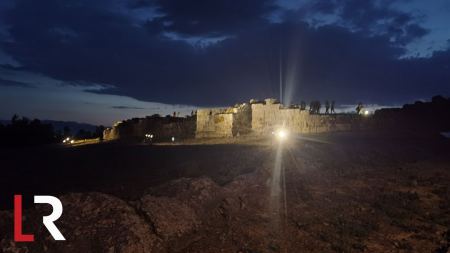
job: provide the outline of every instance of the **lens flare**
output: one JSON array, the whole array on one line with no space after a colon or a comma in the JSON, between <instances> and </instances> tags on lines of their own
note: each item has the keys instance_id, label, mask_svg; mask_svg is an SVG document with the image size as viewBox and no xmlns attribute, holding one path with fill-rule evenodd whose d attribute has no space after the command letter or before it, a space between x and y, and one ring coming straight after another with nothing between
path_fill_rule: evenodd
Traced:
<instances>
[{"instance_id":1,"label":"lens flare","mask_svg":"<svg viewBox=\"0 0 450 253\"><path fill-rule=\"evenodd\" d=\"M287 139L288 135L288 131L284 129L280 129L276 131L275 134L278 140L283 141Z\"/></svg>"}]
</instances>

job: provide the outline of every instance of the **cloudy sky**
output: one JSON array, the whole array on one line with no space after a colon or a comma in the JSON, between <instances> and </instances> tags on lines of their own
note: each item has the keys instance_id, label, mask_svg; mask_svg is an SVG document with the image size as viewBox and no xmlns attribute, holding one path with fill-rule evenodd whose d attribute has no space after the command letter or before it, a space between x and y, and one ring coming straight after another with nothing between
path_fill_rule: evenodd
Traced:
<instances>
[{"instance_id":1,"label":"cloudy sky","mask_svg":"<svg viewBox=\"0 0 450 253\"><path fill-rule=\"evenodd\" d=\"M70 120L109 125L116 120L159 113L165 114L177 111L188 113L196 106L221 106L246 101L252 98L279 97L279 74L281 64L284 89L283 100L288 103L314 99L335 100L339 104L353 104L361 101L368 104L395 105L420 99L427 99L436 94L450 95L450 1L444 0L297 0L243 0L239 1L221 0L77 0L1 0L0 5L0 118L10 118L13 113L44 119Z\"/></svg>"}]
</instances>

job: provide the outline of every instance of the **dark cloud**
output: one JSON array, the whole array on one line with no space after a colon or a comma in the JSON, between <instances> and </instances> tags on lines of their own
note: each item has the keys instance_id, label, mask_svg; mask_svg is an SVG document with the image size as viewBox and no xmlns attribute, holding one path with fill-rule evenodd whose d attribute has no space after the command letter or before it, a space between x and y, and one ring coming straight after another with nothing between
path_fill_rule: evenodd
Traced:
<instances>
[{"instance_id":1,"label":"dark cloud","mask_svg":"<svg viewBox=\"0 0 450 253\"><path fill-rule=\"evenodd\" d=\"M146 109L141 107L126 106L113 106L110 108L117 109Z\"/></svg>"},{"instance_id":2,"label":"dark cloud","mask_svg":"<svg viewBox=\"0 0 450 253\"><path fill-rule=\"evenodd\" d=\"M218 36L231 34L265 23L267 16L277 8L273 0L246 0L238 1L220 0L212 1L208 0L190 1L168 0L155 0L153 1L148 1L147 5L157 9L157 11L163 15L148 22L147 25L152 31L165 30L191 36ZM138 1L134 6L139 7L144 6L143 1Z\"/></svg>"},{"instance_id":3,"label":"dark cloud","mask_svg":"<svg viewBox=\"0 0 450 253\"><path fill-rule=\"evenodd\" d=\"M112 87L92 92L124 95L143 100L181 104L210 105L224 105L255 98L278 97L278 71L281 48L286 85L294 100L307 99L334 99L343 103L353 103L361 100L378 103L403 101L448 92L450 52L440 52L427 59L399 59L405 52L404 45L428 33L412 15L369 1L338 0L318 3L313 11L327 13L337 13L348 25L334 24L314 28L300 19L291 19L278 23L270 23L265 17L277 9L271 1L252 0L248 1L149 1L129 2L113 11L108 1L66 1L52 0L46 1L20 0L3 18L12 39L2 44L2 49L19 62L24 70L40 73L65 81L107 84ZM189 36L211 37L228 34L227 39L204 48L193 47L189 43L172 40L165 35L166 31ZM159 14L137 25L133 10L146 8L156 9ZM388 22L381 28L376 25L383 20Z\"/></svg>"},{"instance_id":4,"label":"dark cloud","mask_svg":"<svg viewBox=\"0 0 450 253\"><path fill-rule=\"evenodd\" d=\"M305 7L309 11L313 13L332 14L339 18L340 23L354 30L361 31L374 35L384 34L391 37L392 41L404 45L427 34L429 31L420 25L418 23L421 17L393 8L392 4L400 1L380 0L365 1L355 0L318 0Z\"/></svg>"},{"instance_id":5,"label":"dark cloud","mask_svg":"<svg viewBox=\"0 0 450 253\"><path fill-rule=\"evenodd\" d=\"M5 80L0 78L0 86L16 86L20 87L33 88L33 86L29 84L21 82L19 82L11 80Z\"/></svg>"}]
</instances>

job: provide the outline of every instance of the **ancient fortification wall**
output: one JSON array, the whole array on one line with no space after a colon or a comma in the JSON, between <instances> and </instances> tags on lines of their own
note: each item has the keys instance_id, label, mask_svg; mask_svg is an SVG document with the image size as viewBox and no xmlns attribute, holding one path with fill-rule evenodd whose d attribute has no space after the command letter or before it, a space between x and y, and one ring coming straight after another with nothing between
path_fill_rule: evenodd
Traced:
<instances>
[{"instance_id":1,"label":"ancient fortification wall","mask_svg":"<svg viewBox=\"0 0 450 253\"><path fill-rule=\"evenodd\" d=\"M308 111L297 108L285 108L274 99L267 99L262 102L251 101L251 104L244 103L228 109L202 109L198 111L197 118L196 138L231 137L248 133L263 134L270 133L278 128L283 127L295 133L315 133L350 130L359 128L361 123L361 119L358 115L346 114L312 114Z\"/></svg>"},{"instance_id":2,"label":"ancient fortification wall","mask_svg":"<svg viewBox=\"0 0 450 253\"><path fill-rule=\"evenodd\" d=\"M180 118L182 117L148 117L146 118L137 118L117 123L111 128L106 129L103 134L105 140L142 140L146 134L153 134L153 141L165 141L170 140L173 136L177 139L183 139L194 138L195 134L195 128L196 122L194 117Z\"/></svg>"},{"instance_id":3,"label":"ancient fortification wall","mask_svg":"<svg viewBox=\"0 0 450 253\"><path fill-rule=\"evenodd\" d=\"M412 105L406 105L402 108L377 110L373 116L369 117L353 114L313 114L306 110L302 110L296 106L287 108L273 99L267 99L263 101L257 101L253 100L248 103L238 104L233 107L209 109L199 109L196 115L187 118L171 117L156 117L138 118L116 123L114 127L104 130L104 140L143 140L146 134L153 134L153 141L169 141L173 136L177 139L233 137L248 133L259 134L268 134L281 127L285 128L294 133L315 133L367 129L405 132L405 128L410 132L434 132L447 131L450 127L450 121L448 117L435 117L435 115L447 115L450 109L450 99L437 96L430 102L417 102Z\"/></svg>"},{"instance_id":4,"label":"ancient fortification wall","mask_svg":"<svg viewBox=\"0 0 450 253\"><path fill-rule=\"evenodd\" d=\"M232 133L233 115L232 113L226 113L226 109L220 109L214 108L216 109L199 109L197 112L196 138L204 138L209 137L213 138L220 137L232 137L233 135Z\"/></svg>"},{"instance_id":5,"label":"ancient fortification wall","mask_svg":"<svg viewBox=\"0 0 450 253\"><path fill-rule=\"evenodd\" d=\"M251 108L249 104L246 103L230 108L199 109L197 112L196 138L207 138L230 137L236 136L242 134L248 134L251 130Z\"/></svg>"},{"instance_id":6,"label":"ancient fortification wall","mask_svg":"<svg viewBox=\"0 0 450 253\"><path fill-rule=\"evenodd\" d=\"M302 110L298 107L286 108L274 99L267 99L264 101L255 101L253 100L248 103L238 104L233 107L225 108L219 108L199 109L195 116L185 118L175 117L156 117L136 118L122 122L118 122L112 128L104 130L104 140L140 140L144 139L146 134L151 134L154 136L153 141L167 141L174 137L178 140L192 138L212 138L233 137L249 133L260 134L266 134L272 132L278 128L283 127L294 133L315 133L350 130L359 128L362 121L361 117L357 115L347 114L312 114L308 111Z\"/></svg>"},{"instance_id":7,"label":"ancient fortification wall","mask_svg":"<svg viewBox=\"0 0 450 253\"><path fill-rule=\"evenodd\" d=\"M315 133L352 130L359 127L361 117L357 115L347 114L312 114L308 111L297 108L282 108L282 104L264 104L252 104L252 130L256 133L270 132L278 128L283 127L295 133Z\"/></svg>"}]
</instances>

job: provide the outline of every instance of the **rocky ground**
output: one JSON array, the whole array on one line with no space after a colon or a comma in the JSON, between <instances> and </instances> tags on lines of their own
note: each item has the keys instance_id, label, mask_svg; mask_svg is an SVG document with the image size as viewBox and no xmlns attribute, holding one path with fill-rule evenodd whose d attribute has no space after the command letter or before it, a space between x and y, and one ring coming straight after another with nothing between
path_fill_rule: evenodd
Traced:
<instances>
[{"instance_id":1,"label":"rocky ground","mask_svg":"<svg viewBox=\"0 0 450 253\"><path fill-rule=\"evenodd\" d=\"M57 224L68 241L55 242L39 221L50 211L43 205L31 206L25 211L24 230L35 234L36 243L13 243L12 238L12 212L6 207L0 214L0 252L240 252L244 253L273 252L450 252L450 142L443 138L433 137L423 138L407 136L359 133L342 133L330 135L313 135L295 138L281 145L271 140L221 144L208 143L203 145L147 146L96 145L59 150L23 151L29 155L27 161L17 162L17 150L3 152L3 161L17 172L9 172L2 180L2 195L9 193L7 182L18 177L34 175L33 179L24 179L28 184L27 192L57 194L63 202L64 212ZM31 173L31 164L42 162L49 171L54 172L57 164L66 164L59 176L41 177ZM280 187L281 192L274 195L274 187ZM49 153L56 157L49 163ZM24 186L13 186L14 191ZM49 186L55 179L59 182Z\"/></svg>"}]
</instances>

